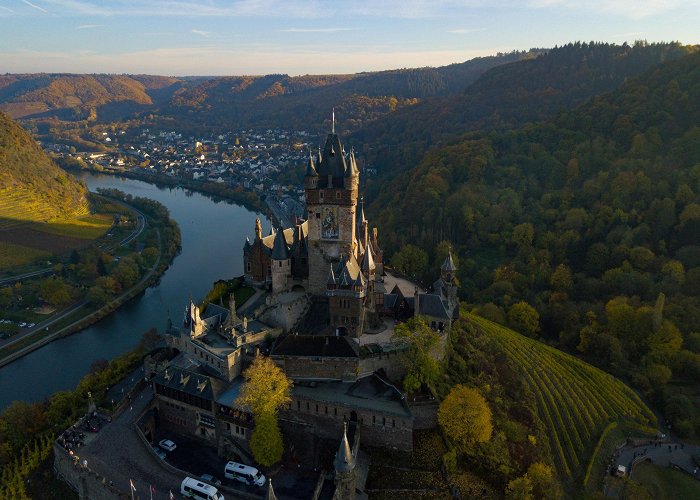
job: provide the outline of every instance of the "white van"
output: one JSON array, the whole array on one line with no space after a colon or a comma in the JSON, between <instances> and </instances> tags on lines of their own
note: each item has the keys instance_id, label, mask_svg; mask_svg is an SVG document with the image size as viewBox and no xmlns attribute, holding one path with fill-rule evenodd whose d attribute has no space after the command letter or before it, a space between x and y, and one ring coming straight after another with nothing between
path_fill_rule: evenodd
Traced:
<instances>
[{"instance_id":1,"label":"white van","mask_svg":"<svg viewBox=\"0 0 700 500\"><path fill-rule=\"evenodd\" d=\"M256 468L231 461L229 461L225 467L224 474L226 478L236 480L244 483L261 487L265 484L266 480L264 475L259 472Z\"/></svg>"},{"instance_id":2,"label":"white van","mask_svg":"<svg viewBox=\"0 0 700 500\"><path fill-rule=\"evenodd\" d=\"M190 477L186 477L182 482L180 491L183 496L188 497L205 500L224 500L224 496L218 492L216 487L209 485Z\"/></svg>"}]
</instances>

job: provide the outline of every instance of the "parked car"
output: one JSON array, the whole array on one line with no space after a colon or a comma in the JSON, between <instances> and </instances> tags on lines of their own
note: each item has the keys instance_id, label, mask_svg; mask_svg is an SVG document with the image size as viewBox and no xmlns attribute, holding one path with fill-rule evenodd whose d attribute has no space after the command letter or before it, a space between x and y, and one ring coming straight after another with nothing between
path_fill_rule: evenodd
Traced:
<instances>
[{"instance_id":1,"label":"parked car","mask_svg":"<svg viewBox=\"0 0 700 500\"><path fill-rule=\"evenodd\" d=\"M172 440L166 439L164 439L159 442L160 447L166 451L171 452L175 450L177 446L176 445Z\"/></svg>"},{"instance_id":2,"label":"parked car","mask_svg":"<svg viewBox=\"0 0 700 500\"><path fill-rule=\"evenodd\" d=\"M153 445L153 449L156 454L161 460L165 460L166 456L166 454L164 450L157 445Z\"/></svg>"},{"instance_id":3,"label":"parked car","mask_svg":"<svg viewBox=\"0 0 700 500\"><path fill-rule=\"evenodd\" d=\"M217 478L214 476L210 474L202 474L200 477L202 481L204 481L211 485L216 486L218 486L217 487L221 485L221 481Z\"/></svg>"}]
</instances>

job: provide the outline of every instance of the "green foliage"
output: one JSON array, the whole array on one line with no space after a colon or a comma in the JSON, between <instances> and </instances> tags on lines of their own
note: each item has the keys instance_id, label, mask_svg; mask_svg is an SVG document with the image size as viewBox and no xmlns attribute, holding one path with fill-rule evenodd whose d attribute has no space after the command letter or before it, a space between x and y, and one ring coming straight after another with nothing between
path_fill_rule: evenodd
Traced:
<instances>
[{"instance_id":1,"label":"green foliage","mask_svg":"<svg viewBox=\"0 0 700 500\"><path fill-rule=\"evenodd\" d=\"M52 436L44 434L38 437L24 445L21 451L10 464L5 465L0 473L0 498L7 499L29 499L25 486L26 482L33 471L45 460L49 457L52 451L53 440Z\"/></svg>"},{"instance_id":2,"label":"green foliage","mask_svg":"<svg viewBox=\"0 0 700 500\"><path fill-rule=\"evenodd\" d=\"M420 248L410 244L407 244L399 251L392 256L391 262L394 268L399 272L407 276L415 278L422 278L428 268L428 254Z\"/></svg>"},{"instance_id":3,"label":"green foliage","mask_svg":"<svg viewBox=\"0 0 700 500\"><path fill-rule=\"evenodd\" d=\"M513 305L508 311L508 321L511 327L529 337L535 337L540 330L539 321L539 312L527 303L522 301Z\"/></svg>"},{"instance_id":4,"label":"green foliage","mask_svg":"<svg viewBox=\"0 0 700 500\"><path fill-rule=\"evenodd\" d=\"M250 445L253 456L256 462L264 466L268 467L280 461L284 450L282 436L275 415L266 413L256 415L255 420L255 427L251 436Z\"/></svg>"},{"instance_id":5,"label":"green foliage","mask_svg":"<svg viewBox=\"0 0 700 500\"><path fill-rule=\"evenodd\" d=\"M435 350L438 345L440 338L438 333L431 329L426 318L421 316L412 318L396 326L393 336L393 340L406 343L408 348L404 351L404 363L408 371L403 382L404 390L410 393L420 389L424 384L430 387L436 382L440 374L440 367Z\"/></svg>"}]
</instances>

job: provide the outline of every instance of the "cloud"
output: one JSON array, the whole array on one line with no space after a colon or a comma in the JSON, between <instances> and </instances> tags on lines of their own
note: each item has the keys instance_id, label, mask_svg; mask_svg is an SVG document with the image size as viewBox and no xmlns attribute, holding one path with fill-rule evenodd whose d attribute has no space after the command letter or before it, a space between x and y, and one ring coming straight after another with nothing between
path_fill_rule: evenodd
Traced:
<instances>
[{"instance_id":1,"label":"cloud","mask_svg":"<svg viewBox=\"0 0 700 500\"><path fill-rule=\"evenodd\" d=\"M3 13L5 12L9 13L14 15L15 11L9 8L2 6L0 6L0 16L2 15L6 15Z\"/></svg>"},{"instance_id":2,"label":"cloud","mask_svg":"<svg viewBox=\"0 0 700 500\"><path fill-rule=\"evenodd\" d=\"M280 30L281 32L300 33L326 33L348 31L356 31L356 28L290 28L288 29L284 29Z\"/></svg>"},{"instance_id":3,"label":"cloud","mask_svg":"<svg viewBox=\"0 0 700 500\"><path fill-rule=\"evenodd\" d=\"M447 30L448 33L457 34L468 34L480 32L485 31L485 28L476 28L474 29L457 29Z\"/></svg>"},{"instance_id":4,"label":"cloud","mask_svg":"<svg viewBox=\"0 0 700 500\"><path fill-rule=\"evenodd\" d=\"M49 12L45 9L35 4L34 4L27 0L22 0L22 2L31 7L40 11L44 13L48 13Z\"/></svg>"},{"instance_id":5,"label":"cloud","mask_svg":"<svg viewBox=\"0 0 700 500\"><path fill-rule=\"evenodd\" d=\"M613 35L615 38L622 38L626 39L637 38L645 34L643 33L645 32L638 31L640 32L633 32L617 34Z\"/></svg>"},{"instance_id":6,"label":"cloud","mask_svg":"<svg viewBox=\"0 0 700 500\"><path fill-rule=\"evenodd\" d=\"M93 29L105 26L104 25L98 24L87 24L83 25L80 25L76 27L77 30L92 29Z\"/></svg>"},{"instance_id":7,"label":"cloud","mask_svg":"<svg viewBox=\"0 0 700 500\"><path fill-rule=\"evenodd\" d=\"M209 36L211 32L197 29L191 29L190 32L194 34L199 35L203 37L207 37Z\"/></svg>"}]
</instances>

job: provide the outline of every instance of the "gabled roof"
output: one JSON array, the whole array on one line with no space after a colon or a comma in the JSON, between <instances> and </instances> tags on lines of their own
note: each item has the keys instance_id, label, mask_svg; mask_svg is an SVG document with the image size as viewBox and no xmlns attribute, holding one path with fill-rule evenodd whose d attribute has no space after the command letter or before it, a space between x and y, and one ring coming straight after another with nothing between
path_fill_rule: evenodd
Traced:
<instances>
[{"instance_id":1,"label":"gabled roof","mask_svg":"<svg viewBox=\"0 0 700 500\"><path fill-rule=\"evenodd\" d=\"M155 383L199 397L213 402L225 388L224 382L214 377L209 376L193 371L175 367L171 365L165 371L158 374L154 379Z\"/></svg>"}]
</instances>

